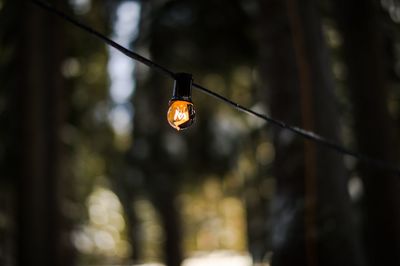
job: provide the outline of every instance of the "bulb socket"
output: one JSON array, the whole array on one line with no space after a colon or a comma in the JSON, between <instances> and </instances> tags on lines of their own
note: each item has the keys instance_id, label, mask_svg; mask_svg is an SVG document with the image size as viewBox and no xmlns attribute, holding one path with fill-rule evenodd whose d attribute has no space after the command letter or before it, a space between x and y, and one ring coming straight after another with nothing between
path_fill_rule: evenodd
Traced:
<instances>
[{"instance_id":1,"label":"bulb socket","mask_svg":"<svg viewBox=\"0 0 400 266\"><path fill-rule=\"evenodd\" d=\"M173 90L173 94L171 100L172 101L178 100L182 100L190 102L192 102L192 96L191 98L192 92L192 81L193 83L192 75L187 73L177 73L175 76L175 81Z\"/></svg>"}]
</instances>

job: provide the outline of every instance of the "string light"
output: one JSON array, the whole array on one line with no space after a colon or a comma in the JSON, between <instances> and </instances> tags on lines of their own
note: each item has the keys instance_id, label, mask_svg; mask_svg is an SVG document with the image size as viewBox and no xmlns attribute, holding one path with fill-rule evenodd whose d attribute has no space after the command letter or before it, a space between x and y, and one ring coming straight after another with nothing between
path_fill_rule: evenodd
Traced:
<instances>
[{"instance_id":1,"label":"string light","mask_svg":"<svg viewBox=\"0 0 400 266\"><path fill-rule=\"evenodd\" d=\"M176 73L175 76L175 82L173 91L173 95L169 103L169 108L167 114L167 119L170 125L177 130L185 129L189 127L194 123L195 117L195 112L191 97L192 85L192 75L185 73Z\"/></svg>"},{"instance_id":2,"label":"string light","mask_svg":"<svg viewBox=\"0 0 400 266\"><path fill-rule=\"evenodd\" d=\"M355 158L360 162L388 171L400 176L400 168L396 165L386 161L374 158L362 153L350 150L331 140L307 130L287 124L283 121L278 120L252 110L241 105L199 84L193 83L191 79L191 85L197 89L235 108L240 111L261 119L283 129L289 130L297 135L340 153ZM84 30L88 33L93 35L132 59L138 61L160 73L175 79L177 82L179 75L169 69L158 64L124 47L108 38L104 35L67 15L67 14L55 8L48 3L40 0L31 0L31 2L46 10L59 16L65 20ZM170 101L170 111L179 109L175 120L175 113L170 121L182 121L188 118L190 119L180 124L172 123L171 126L179 130L186 128L194 122L194 112L193 103L191 101L185 101L187 110L179 106L180 100ZM187 117L181 114L189 114ZM193 112L191 118L190 113Z\"/></svg>"}]
</instances>

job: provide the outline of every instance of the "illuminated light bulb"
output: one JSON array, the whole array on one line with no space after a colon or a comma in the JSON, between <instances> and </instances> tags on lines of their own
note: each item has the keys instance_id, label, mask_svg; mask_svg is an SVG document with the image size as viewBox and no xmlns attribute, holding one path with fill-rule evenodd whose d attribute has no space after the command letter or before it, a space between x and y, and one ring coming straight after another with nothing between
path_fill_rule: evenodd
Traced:
<instances>
[{"instance_id":1,"label":"illuminated light bulb","mask_svg":"<svg viewBox=\"0 0 400 266\"><path fill-rule=\"evenodd\" d=\"M169 110L168 108L167 118L170 125L174 128L178 130L185 129L192 125L194 123L195 113L193 103L187 101L177 100L172 100L170 103Z\"/></svg>"},{"instance_id":2,"label":"illuminated light bulb","mask_svg":"<svg viewBox=\"0 0 400 266\"><path fill-rule=\"evenodd\" d=\"M190 74L182 73L178 73L176 76L172 98L169 103L169 108L167 114L167 119L170 125L178 131L190 127L194 123L195 117L195 112L191 97L192 77Z\"/></svg>"}]
</instances>

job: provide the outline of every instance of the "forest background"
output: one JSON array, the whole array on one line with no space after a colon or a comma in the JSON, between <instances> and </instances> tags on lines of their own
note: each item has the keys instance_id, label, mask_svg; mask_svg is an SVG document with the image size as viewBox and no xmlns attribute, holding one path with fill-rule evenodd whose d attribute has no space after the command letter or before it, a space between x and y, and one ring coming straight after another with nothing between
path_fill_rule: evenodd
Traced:
<instances>
[{"instance_id":1,"label":"forest background","mask_svg":"<svg viewBox=\"0 0 400 266\"><path fill-rule=\"evenodd\" d=\"M125 265L158 263L170 266L216 265L331 266L367 266L400 265L400 176L342 155L240 112L195 90L193 96L196 112L196 123L188 130L177 132L168 125L166 117L173 81L130 59L91 36L27 1L0 0L0 265ZM163 0L131 1L51 0L51 4L91 26L121 44L175 71L192 73L195 81L243 105L291 124L310 130L367 155L398 164L400 139L400 3L396 0Z\"/></svg>"}]
</instances>

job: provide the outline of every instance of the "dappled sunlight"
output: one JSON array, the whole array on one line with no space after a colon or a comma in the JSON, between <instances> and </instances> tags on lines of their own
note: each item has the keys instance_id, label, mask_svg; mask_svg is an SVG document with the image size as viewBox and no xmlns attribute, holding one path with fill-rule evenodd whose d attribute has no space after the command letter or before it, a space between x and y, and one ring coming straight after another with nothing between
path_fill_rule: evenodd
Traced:
<instances>
[{"instance_id":1,"label":"dappled sunlight","mask_svg":"<svg viewBox=\"0 0 400 266\"><path fill-rule=\"evenodd\" d=\"M74 78L78 76L82 73L82 70L81 65L77 58L71 58L73 57L66 59L63 63L62 67L61 68L62 73L65 78Z\"/></svg>"},{"instance_id":2,"label":"dappled sunlight","mask_svg":"<svg viewBox=\"0 0 400 266\"><path fill-rule=\"evenodd\" d=\"M142 259L147 262L152 261L159 261L162 256L161 251L161 245L164 240L162 227L161 227L158 215L154 207L148 199L141 198L141 199L135 201L133 205L136 213L140 214L138 217L141 229L141 247Z\"/></svg>"},{"instance_id":3,"label":"dappled sunlight","mask_svg":"<svg viewBox=\"0 0 400 266\"><path fill-rule=\"evenodd\" d=\"M112 126L116 133L117 132L119 136L120 135L127 135L131 132L132 126L132 111L129 105L118 105L111 109L111 110L109 114L109 119Z\"/></svg>"},{"instance_id":4,"label":"dappled sunlight","mask_svg":"<svg viewBox=\"0 0 400 266\"><path fill-rule=\"evenodd\" d=\"M216 251L208 253L201 253L187 259L183 262L182 266L206 266L204 265L211 266L249 266L253 265L252 260L250 256L246 254L242 254L230 251L225 251Z\"/></svg>"},{"instance_id":5,"label":"dappled sunlight","mask_svg":"<svg viewBox=\"0 0 400 266\"><path fill-rule=\"evenodd\" d=\"M253 96L252 92L253 86L252 87L253 81L253 77L251 68L247 66L239 66L233 71L230 82L229 89L231 93L231 97L242 104L247 106L250 105L253 100Z\"/></svg>"},{"instance_id":6,"label":"dappled sunlight","mask_svg":"<svg viewBox=\"0 0 400 266\"><path fill-rule=\"evenodd\" d=\"M225 195L221 181L215 178L208 178L202 186L202 190L196 193L185 194L180 197L183 207L183 219L185 222L185 249L190 253L198 251L207 251L225 249L240 251L246 250L246 227L244 207L242 202L237 197Z\"/></svg>"},{"instance_id":7,"label":"dappled sunlight","mask_svg":"<svg viewBox=\"0 0 400 266\"><path fill-rule=\"evenodd\" d=\"M258 266L270 266L270 263L258 263L254 264L251 258L248 254L227 250L217 250L212 252L199 252L188 258L183 261L182 266L253 266L251 265ZM164 264L156 263L146 263L142 264L135 264L132 266L165 266Z\"/></svg>"},{"instance_id":8,"label":"dappled sunlight","mask_svg":"<svg viewBox=\"0 0 400 266\"><path fill-rule=\"evenodd\" d=\"M205 76L202 80L202 84L206 87L214 88L214 91L218 93L223 93L226 89L226 81L225 81L223 76L221 75L210 73L206 75Z\"/></svg>"},{"instance_id":9,"label":"dappled sunlight","mask_svg":"<svg viewBox=\"0 0 400 266\"><path fill-rule=\"evenodd\" d=\"M257 119L251 116L247 116L245 117L247 124L248 128L255 129L260 129L267 125L266 121L259 119ZM261 114L263 114L268 115L268 111L265 104L261 102L257 102L251 106L251 110L252 110Z\"/></svg>"},{"instance_id":10,"label":"dappled sunlight","mask_svg":"<svg viewBox=\"0 0 400 266\"><path fill-rule=\"evenodd\" d=\"M361 199L364 192L363 189L363 183L360 177L356 176L351 176L348 182L348 188L349 194L351 198L353 201L357 201Z\"/></svg>"},{"instance_id":11,"label":"dappled sunlight","mask_svg":"<svg viewBox=\"0 0 400 266\"><path fill-rule=\"evenodd\" d=\"M74 9L75 13L82 15L85 14L90 11L91 7L91 0L69 0L69 1L72 5Z\"/></svg>"},{"instance_id":12,"label":"dappled sunlight","mask_svg":"<svg viewBox=\"0 0 400 266\"><path fill-rule=\"evenodd\" d=\"M134 78L135 62L118 51L113 48L109 48L108 74L110 79L110 85L109 92L112 105L109 115L109 122L115 133L115 144L118 149L122 151L127 149L130 145L130 141L132 129L133 114L133 107L130 101L132 95L135 89L136 83ZM140 4L133 1L122 1L118 6L115 12L115 19L113 27L113 39L123 46L128 47L132 41L136 38L138 31L138 26L140 15Z\"/></svg>"},{"instance_id":13,"label":"dappled sunlight","mask_svg":"<svg viewBox=\"0 0 400 266\"><path fill-rule=\"evenodd\" d=\"M259 144L256 149L256 161L262 165L266 165L272 163L274 159L275 155L275 150L272 143L266 141Z\"/></svg>"},{"instance_id":14,"label":"dappled sunlight","mask_svg":"<svg viewBox=\"0 0 400 266\"><path fill-rule=\"evenodd\" d=\"M116 195L109 189L102 187L96 187L90 195L87 201L87 206L89 214L89 219L87 223L75 230L72 236L72 240L76 248L81 252L88 255L97 255L97 256L113 258L126 258L130 253L130 245L125 238L125 222L122 211L122 207Z\"/></svg>"},{"instance_id":15,"label":"dappled sunlight","mask_svg":"<svg viewBox=\"0 0 400 266\"><path fill-rule=\"evenodd\" d=\"M141 264L135 264L132 266L165 266L164 264L158 263L145 263Z\"/></svg>"}]
</instances>

